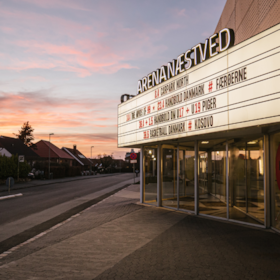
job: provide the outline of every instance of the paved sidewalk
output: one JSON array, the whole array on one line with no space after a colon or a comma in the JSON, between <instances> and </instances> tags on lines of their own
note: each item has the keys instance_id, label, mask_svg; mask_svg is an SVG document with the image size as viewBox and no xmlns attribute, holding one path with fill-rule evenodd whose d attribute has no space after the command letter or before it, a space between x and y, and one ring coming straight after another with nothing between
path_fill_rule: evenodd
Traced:
<instances>
[{"instance_id":1,"label":"paved sidewalk","mask_svg":"<svg viewBox=\"0 0 280 280\"><path fill-rule=\"evenodd\" d=\"M11 191L16 190L24 189L26 188L35 187L53 184L60 183L75 181L81 180L85 180L95 178L105 177L118 175L122 173L112 173L110 174L103 174L84 176L79 176L62 178L49 180L41 180L35 179L31 181L24 183L15 183L13 187L12 186ZM1 186L0 184L0 196L1 196L5 195L2 192L8 193L8 188L7 186L2 184Z\"/></svg>"},{"instance_id":2,"label":"paved sidewalk","mask_svg":"<svg viewBox=\"0 0 280 280\"><path fill-rule=\"evenodd\" d=\"M102 188L96 191L83 196L79 196L73 199L55 205L51 207L38 212L35 212L29 215L23 217L19 219L16 219L8 223L2 224L2 228L0 230L0 254L9 248L11 243L14 246L20 242L23 242L48 228L57 224L67 219L92 205L96 204L102 197L106 197L109 193L113 193L118 191L118 189L124 188L129 185L133 184L133 179L127 179L129 180L122 181L118 183L113 183L110 187ZM5 214L5 211L1 213Z\"/></svg>"},{"instance_id":3,"label":"paved sidewalk","mask_svg":"<svg viewBox=\"0 0 280 280\"><path fill-rule=\"evenodd\" d=\"M258 229L211 220L161 208L146 206L139 204L139 185L132 185L90 208L74 218L41 237L26 244L17 250L9 252L5 258L0 259L0 279L14 279L18 280L25 279L118 279L240 279L279 279L280 265L280 235L267 230Z\"/></svg>"}]
</instances>

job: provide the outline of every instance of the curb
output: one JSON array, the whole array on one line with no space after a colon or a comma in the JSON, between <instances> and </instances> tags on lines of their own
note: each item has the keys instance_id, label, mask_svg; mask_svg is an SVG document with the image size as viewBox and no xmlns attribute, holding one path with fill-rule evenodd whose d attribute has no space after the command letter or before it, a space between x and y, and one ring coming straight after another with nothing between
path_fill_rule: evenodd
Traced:
<instances>
[{"instance_id":1,"label":"curb","mask_svg":"<svg viewBox=\"0 0 280 280\"><path fill-rule=\"evenodd\" d=\"M0 195L0 200L2 200L16 197L22 196L22 193L19 193L19 194L4 196L1 197Z\"/></svg>"},{"instance_id":2,"label":"curb","mask_svg":"<svg viewBox=\"0 0 280 280\"><path fill-rule=\"evenodd\" d=\"M98 176L100 177L93 176L89 176L85 178L82 178L78 179L78 178L70 180L64 181L49 182L38 185L33 185L22 187L11 188L11 192L13 190L17 190L29 188L36 187L44 186L54 184L65 183L75 181L85 180L90 179L97 178L108 177L116 175L120 175L118 174L109 174L105 176ZM1 192L5 192L8 190L0 190L0 194Z\"/></svg>"}]
</instances>

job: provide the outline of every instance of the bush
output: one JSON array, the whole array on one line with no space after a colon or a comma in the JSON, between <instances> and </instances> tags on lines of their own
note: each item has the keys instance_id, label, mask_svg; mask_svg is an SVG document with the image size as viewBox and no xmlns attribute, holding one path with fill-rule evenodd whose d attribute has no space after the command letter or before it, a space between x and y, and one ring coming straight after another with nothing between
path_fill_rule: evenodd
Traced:
<instances>
[{"instance_id":1,"label":"bush","mask_svg":"<svg viewBox=\"0 0 280 280\"><path fill-rule=\"evenodd\" d=\"M0 177L1 179L5 179L8 177L14 177L14 179L17 175L17 165L14 160L12 156L11 158L4 156L0 155Z\"/></svg>"},{"instance_id":2,"label":"bush","mask_svg":"<svg viewBox=\"0 0 280 280\"><path fill-rule=\"evenodd\" d=\"M24 163L19 163L19 177L22 178L26 178L31 170L31 168L29 164L25 161Z\"/></svg>"},{"instance_id":3,"label":"bush","mask_svg":"<svg viewBox=\"0 0 280 280\"><path fill-rule=\"evenodd\" d=\"M12 157L8 157L0 155L0 177L1 179L5 179L9 177L12 177L17 178L18 174L18 156L16 155L12 155ZM26 161L22 163L19 163L19 177L22 178L26 178L31 169L31 168L27 162Z\"/></svg>"}]
</instances>

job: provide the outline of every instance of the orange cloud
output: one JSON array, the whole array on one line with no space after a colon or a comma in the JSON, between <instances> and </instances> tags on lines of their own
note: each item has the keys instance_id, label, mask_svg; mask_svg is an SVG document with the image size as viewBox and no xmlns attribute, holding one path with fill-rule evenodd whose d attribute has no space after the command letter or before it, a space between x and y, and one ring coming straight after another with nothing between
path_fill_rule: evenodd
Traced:
<instances>
[{"instance_id":1,"label":"orange cloud","mask_svg":"<svg viewBox=\"0 0 280 280\"><path fill-rule=\"evenodd\" d=\"M15 93L0 92L0 100L1 104L0 111L1 116L0 123L2 133L10 132L17 133L24 121L29 121L35 130L34 134L37 140L39 135L43 134L47 131L51 131L58 135L62 133L65 137L69 138L68 134L79 138L82 133L95 134L100 134L105 135L107 130L116 135L112 138L116 141L117 130L115 126L116 121L115 114L106 114L106 111L112 112L112 110L116 110L116 106L113 105L106 100L82 99L76 100L72 98L51 98L48 91L39 91L37 92L28 92L15 94ZM95 137L95 140L104 141L99 137Z\"/></svg>"}]
</instances>

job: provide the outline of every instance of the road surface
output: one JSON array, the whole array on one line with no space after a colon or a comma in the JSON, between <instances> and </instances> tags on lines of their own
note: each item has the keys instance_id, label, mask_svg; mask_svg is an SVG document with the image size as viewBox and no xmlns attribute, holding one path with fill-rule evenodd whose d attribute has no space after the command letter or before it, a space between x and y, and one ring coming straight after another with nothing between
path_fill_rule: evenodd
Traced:
<instances>
[{"instance_id":1,"label":"road surface","mask_svg":"<svg viewBox=\"0 0 280 280\"><path fill-rule=\"evenodd\" d=\"M110 195L120 189L132 183L133 173L125 173L106 177L94 177L84 180L60 183L37 187L24 189L20 190L23 196L0 201L0 253L5 251L25 241L80 212Z\"/></svg>"}]
</instances>

